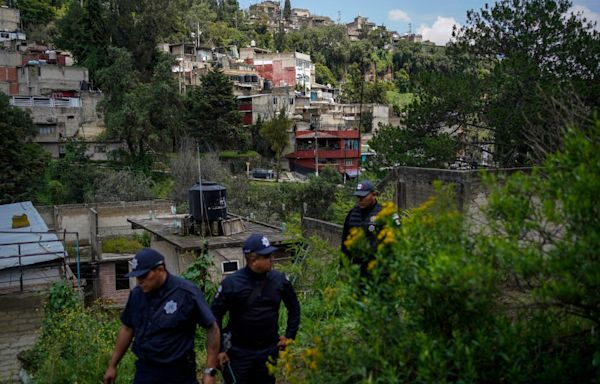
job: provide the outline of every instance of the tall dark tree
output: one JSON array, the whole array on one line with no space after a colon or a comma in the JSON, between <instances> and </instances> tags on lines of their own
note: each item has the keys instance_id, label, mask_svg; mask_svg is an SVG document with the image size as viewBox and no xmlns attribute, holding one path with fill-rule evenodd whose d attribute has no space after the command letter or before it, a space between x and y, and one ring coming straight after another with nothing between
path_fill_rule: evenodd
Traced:
<instances>
[{"instance_id":1,"label":"tall dark tree","mask_svg":"<svg viewBox=\"0 0 600 384\"><path fill-rule=\"evenodd\" d=\"M179 97L177 81L173 78L170 68L171 58L159 54L157 64L148 82L141 82L144 76L134 69L133 58L129 52L121 48L110 48L109 53L112 64L99 72L99 76L105 85L105 97L100 106L105 111L105 120L108 137L124 142L126 146L125 160L130 164L145 170L150 168L151 160L149 156L149 149L162 150L166 148L165 143L170 143L183 133L179 124L183 116L182 103Z\"/></svg>"},{"instance_id":2,"label":"tall dark tree","mask_svg":"<svg viewBox=\"0 0 600 384\"><path fill-rule=\"evenodd\" d=\"M38 144L31 141L37 133L36 129L28 113L20 109L10 106L8 97L0 91L0 130L1 134L0 143L0 204L3 204L33 199L35 193L42 188L42 180L50 155Z\"/></svg>"},{"instance_id":3,"label":"tall dark tree","mask_svg":"<svg viewBox=\"0 0 600 384\"><path fill-rule=\"evenodd\" d=\"M283 18L286 20L290 20L291 18L291 1L289 0L285 0L283 12Z\"/></svg>"},{"instance_id":4,"label":"tall dark tree","mask_svg":"<svg viewBox=\"0 0 600 384\"><path fill-rule=\"evenodd\" d=\"M215 148L226 149L234 149L244 145L245 136L241 130L242 115L238 110L237 98L234 96L232 82L218 69L214 69L202 78L202 85L191 89L187 94L186 101L187 116L186 121L189 134L197 139L201 147L206 150Z\"/></svg>"},{"instance_id":5,"label":"tall dark tree","mask_svg":"<svg viewBox=\"0 0 600 384\"><path fill-rule=\"evenodd\" d=\"M90 73L90 77L93 81L97 81L97 71L107 65L108 47L110 44L110 36L107 21L106 9L102 1L98 0L88 0L82 9L78 1L72 2L65 16L57 22L58 31L58 35L55 39L55 44L60 48L69 50L73 55L79 65L86 67ZM96 84L101 87L103 84Z\"/></svg>"},{"instance_id":6,"label":"tall dark tree","mask_svg":"<svg viewBox=\"0 0 600 384\"><path fill-rule=\"evenodd\" d=\"M406 124L409 131L421 132L427 131L427 136L455 132L463 141L465 158L470 159L488 151L492 153L497 164L505 167L529 165L539 162L545 154L561 147L562 128L568 124L581 124L580 118L586 118L591 110L598 108L600 97L600 36L592 25L573 15L566 15L571 3L565 0L501 0L491 8L487 6L477 12L468 11L466 24L455 33L456 43L451 45L448 51L452 60L448 71L419 77L418 96L408 110ZM561 112L571 110L575 107L586 112L578 117L574 114Z\"/></svg>"}]
</instances>

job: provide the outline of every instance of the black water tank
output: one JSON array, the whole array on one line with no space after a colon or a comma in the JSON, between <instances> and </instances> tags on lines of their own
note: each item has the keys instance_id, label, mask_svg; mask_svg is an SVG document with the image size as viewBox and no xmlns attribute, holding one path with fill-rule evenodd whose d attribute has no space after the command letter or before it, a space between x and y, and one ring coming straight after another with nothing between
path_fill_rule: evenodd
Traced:
<instances>
[{"instance_id":1,"label":"black water tank","mask_svg":"<svg viewBox=\"0 0 600 384\"><path fill-rule=\"evenodd\" d=\"M189 210L195 221L200 222L200 221L209 222L227 219L226 192L226 188L216 183L212 182L204 181L201 186L198 182L190 189L188 194Z\"/></svg>"}]
</instances>

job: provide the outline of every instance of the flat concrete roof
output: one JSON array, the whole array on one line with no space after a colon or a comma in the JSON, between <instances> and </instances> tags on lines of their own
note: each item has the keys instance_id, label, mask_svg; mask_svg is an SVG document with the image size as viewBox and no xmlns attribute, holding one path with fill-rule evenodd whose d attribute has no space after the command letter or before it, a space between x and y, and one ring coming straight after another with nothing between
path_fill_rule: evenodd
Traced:
<instances>
[{"instance_id":1,"label":"flat concrete roof","mask_svg":"<svg viewBox=\"0 0 600 384\"><path fill-rule=\"evenodd\" d=\"M241 218L245 229L241 232L225 236L206 236L190 235L184 236L180 234L181 229L173 223L181 220L181 218L132 219L127 219L132 225L132 229L145 229L163 240L175 246L183 251L190 250L197 250L202 249L204 245L204 241L208 241L208 249L231 248L241 248L245 240L253 233L260 233L266 236L269 240L271 244L276 245L280 244L287 239L280 228L266 224L250 220L236 216L229 215L229 218Z\"/></svg>"}]
</instances>

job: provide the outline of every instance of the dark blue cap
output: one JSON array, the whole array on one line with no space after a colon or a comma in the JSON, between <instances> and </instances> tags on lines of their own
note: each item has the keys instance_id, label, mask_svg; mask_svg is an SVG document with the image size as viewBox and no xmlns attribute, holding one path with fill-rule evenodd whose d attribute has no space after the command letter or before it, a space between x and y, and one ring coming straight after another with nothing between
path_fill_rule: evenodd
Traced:
<instances>
[{"instance_id":1,"label":"dark blue cap","mask_svg":"<svg viewBox=\"0 0 600 384\"><path fill-rule=\"evenodd\" d=\"M246 239L243 245L243 253L246 254L252 253L256 253L260 255L269 255L274 252L278 250L278 248L271 246L268 239L262 234L253 234Z\"/></svg>"},{"instance_id":2,"label":"dark blue cap","mask_svg":"<svg viewBox=\"0 0 600 384\"><path fill-rule=\"evenodd\" d=\"M368 180L363 180L357 184L355 191L353 194L354 196L358 196L362 197L367 196L369 193L377 191L374 185Z\"/></svg>"},{"instance_id":3,"label":"dark blue cap","mask_svg":"<svg viewBox=\"0 0 600 384\"><path fill-rule=\"evenodd\" d=\"M164 263L164 257L157 251L153 249L149 248L144 248L136 253L134 257L130 262L131 267L131 271L124 276L129 277L138 277L143 275L147 273L152 269Z\"/></svg>"}]
</instances>

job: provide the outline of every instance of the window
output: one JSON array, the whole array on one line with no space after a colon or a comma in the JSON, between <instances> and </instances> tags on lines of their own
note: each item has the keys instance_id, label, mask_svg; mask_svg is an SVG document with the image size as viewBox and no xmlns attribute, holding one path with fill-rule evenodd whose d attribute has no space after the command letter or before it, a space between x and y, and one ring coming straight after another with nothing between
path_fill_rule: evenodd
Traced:
<instances>
[{"instance_id":1,"label":"window","mask_svg":"<svg viewBox=\"0 0 600 384\"><path fill-rule=\"evenodd\" d=\"M294 104L294 98L289 98L289 104L292 105Z\"/></svg>"},{"instance_id":2,"label":"window","mask_svg":"<svg viewBox=\"0 0 600 384\"><path fill-rule=\"evenodd\" d=\"M348 166L354 165L353 164L353 160L351 159L346 159L345 161L345 165Z\"/></svg>"},{"instance_id":3,"label":"window","mask_svg":"<svg viewBox=\"0 0 600 384\"><path fill-rule=\"evenodd\" d=\"M7 33L2 32L1 34L0 32L0 37L3 38L7 38L7 39L9 38L9 34Z\"/></svg>"},{"instance_id":4,"label":"window","mask_svg":"<svg viewBox=\"0 0 600 384\"><path fill-rule=\"evenodd\" d=\"M125 261L119 261L115 262L115 289L118 290L130 289L129 282L129 278L124 276L129 272L129 265L128 261L124 260Z\"/></svg>"},{"instance_id":5,"label":"window","mask_svg":"<svg viewBox=\"0 0 600 384\"><path fill-rule=\"evenodd\" d=\"M106 146L102 145L98 145L94 146L94 153L106 153Z\"/></svg>"},{"instance_id":6,"label":"window","mask_svg":"<svg viewBox=\"0 0 600 384\"><path fill-rule=\"evenodd\" d=\"M39 127L39 134L42 135L49 135L54 134L55 130L55 126L43 126Z\"/></svg>"},{"instance_id":7,"label":"window","mask_svg":"<svg viewBox=\"0 0 600 384\"><path fill-rule=\"evenodd\" d=\"M277 105L275 104L277 104L277 99L275 96L273 99L273 104Z\"/></svg>"},{"instance_id":8,"label":"window","mask_svg":"<svg viewBox=\"0 0 600 384\"><path fill-rule=\"evenodd\" d=\"M239 268L239 263L238 259L233 261L226 261L222 262L221 267L222 265L222 273L225 274L230 274L238 270Z\"/></svg>"}]
</instances>

